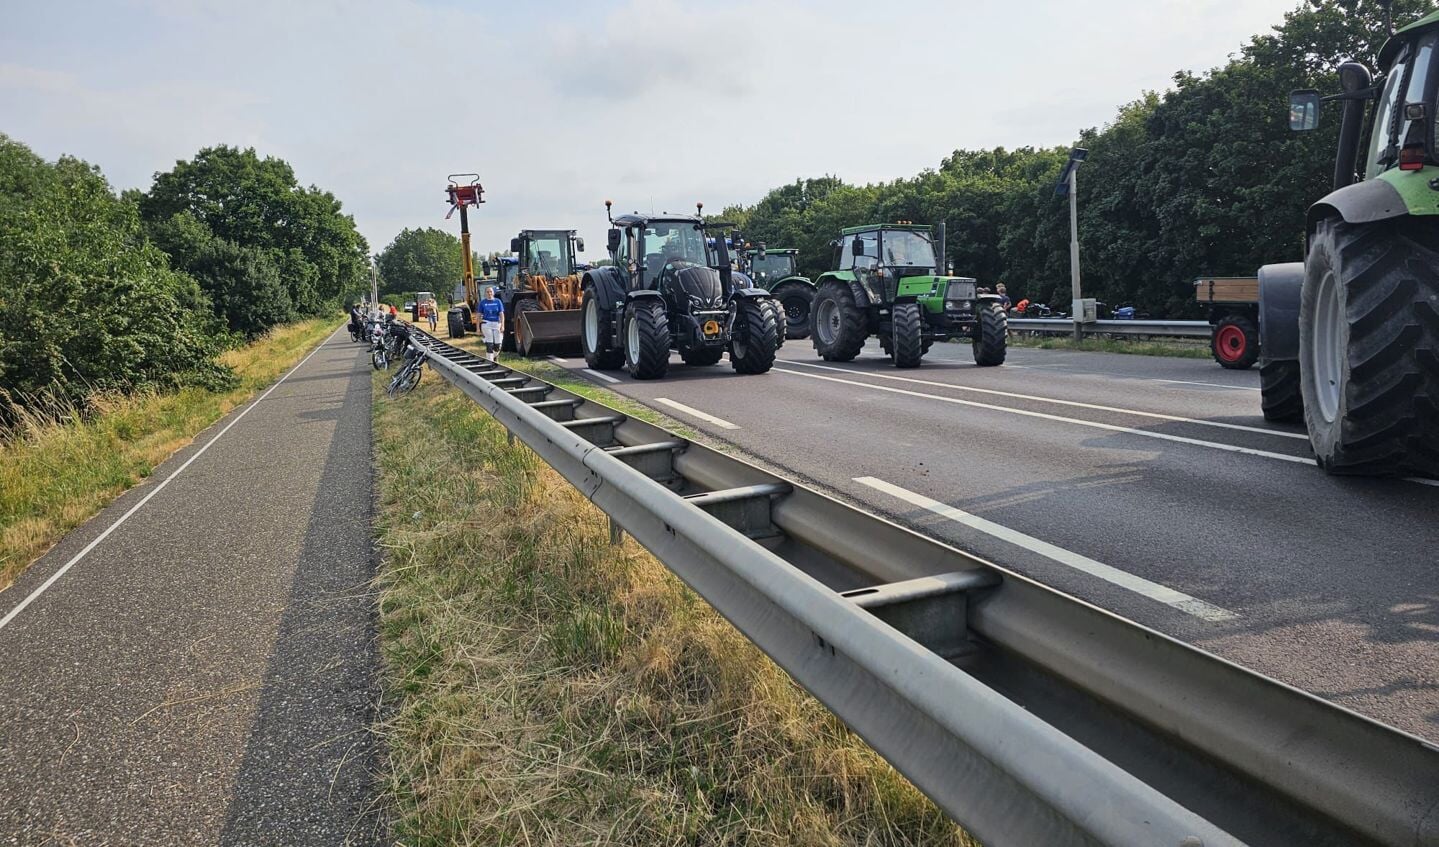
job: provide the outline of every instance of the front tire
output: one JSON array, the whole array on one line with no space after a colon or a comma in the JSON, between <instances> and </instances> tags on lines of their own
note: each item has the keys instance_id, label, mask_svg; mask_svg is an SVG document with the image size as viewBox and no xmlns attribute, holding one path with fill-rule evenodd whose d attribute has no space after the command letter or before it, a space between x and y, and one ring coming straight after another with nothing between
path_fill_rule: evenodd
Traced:
<instances>
[{"instance_id":1,"label":"front tire","mask_svg":"<svg viewBox=\"0 0 1439 847\"><path fill-rule=\"evenodd\" d=\"M447 313L447 325L448 337L453 339L464 338L466 331L466 323L464 314L462 310L452 310Z\"/></svg>"},{"instance_id":2,"label":"front tire","mask_svg":"<svg viewBox=\"0 0 1439 847\"><path fill-rule=\"evenodd\" d=\"M923 333L924 323L920 305L916 303L896 303L891 310L891 320L892 336L891 346L894 365L899 368L914 368L920 365L923 353Z\"/></svg>"},{"instance_id":3,"label":"front tire","mask_svg":"<svg viewBox=\"0 0 1439 847\"><path fill-rule=\"evenodd\" d=\"M827 282L818 290L814 299L810 322L810 332L815 350L825 361L851 362L863 347L868 331L866 316L856 303L852 293L847 286L837 282Z\"/></svg>"},{"instance_id":4,"label":"front tire","mask_svg":"<svg viewBox=\"0 0 1439 847\"><path fill-rule=\"evenodd\" d=\"M1258 329L1253 320L1243 315L1227 315L1216 324L1211 337L1211 352L1216 361L1226 369L1249 369L1258 360L1260 349Z\"/></svg>"},{"instance_id":5,"label":"front tire","mask_svg":"<svg viewBox=\"0 0 1439 847\"><path fill-rule=\"evenodd\" d=\"M1394 475L1415 472L1439 476L1439 313L1439 233L1423 219L1401 218L1367 224L1349 224L1335 218L1320 222L1311 241L1300 307L1300 381L1305 421L1318 464L1328 473L1351 475Z\"/></svg>"},{"instance_id":6,"label":"front tire","mask_svg":"<svg viewBox=\"0 0 1439 847\"><path fill-rule=\"evenodd\" d=\"M584 289L581 306L581 348L587 364L593 370L616 370L624 365L624 353L614 342L609 329L611 323L607 311L602 309L592 287Z\"/></svg>"},{"instance_id":7,"label":"front tire","mask_svg":"<svg viewBox=\"0 0 1439 847\"><path fill-rule=\"evenodd\" d=\"M737 301L734 327L729 346L731 366L738 373L750 375L768 372L773 366L779 344L780 328L778 319L779 309L775 308L768 298L745 298Z\"/></svg>"},{"instance_id":8,"label":"front tire","mask_svg":"<svg viewBox=\"0 0 1439 847\"><path fill-rule=\"evenodd\" d=\"M656 298L646 298L629 304L626 310L624 356L631 376L637 379L658 379L666 375L669 361L670 333L664 303Z\"/></svg>"},{"instance_id":9,"label":"front tire","mask_svg":"<svg viewBox=\"0 0 1439 847\"><path fill-rule=\"evenodd\" d=\"M1261 406L1264 419L1271 422L1291 422L1303 420L1303 408L1300 366L1297 360L1282 360L1265 363L1260 369L1261 389Z\"/></svg>"},{"instance_id":10,"label":"front tire","mask_svg":"<svg viewBox=\"0 0 1439 847\"><path fill-rule=\"evenodd\" d=\"M802 339L810 336L810 314L816 293L811 286L796 283L781 286L774 292L774 296L783 308L785 316L785 330L784 337L788 339Z\"/></svg>"},{"instance_id":11,"label":"front tire","mask_svg":"<svg viewBox=\"0 0 1439 847\"><path fill-rule=\"evenodd\" d=\"M978 306L978 320L972 345L973 354L976 365L985 367L1002 365L1005 361L1007 350L1007 318L1000 302L989 301Z\"/></svg>"}]
</instances>

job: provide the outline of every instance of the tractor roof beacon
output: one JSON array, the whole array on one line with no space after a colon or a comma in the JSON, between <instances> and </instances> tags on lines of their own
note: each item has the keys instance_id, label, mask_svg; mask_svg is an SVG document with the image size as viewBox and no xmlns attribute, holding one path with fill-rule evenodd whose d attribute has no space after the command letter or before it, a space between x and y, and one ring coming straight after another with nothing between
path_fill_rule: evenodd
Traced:
<instances>
[{"instance_id":1,"label":"tractor roof beacon","mask_svg":"<svg viewBox=\"0 0 1439 847\"><path fill-rule=\"evenodd\" d=\"M705 222L700 216L676 214L613 216L611 202L605 203L610 225L607 246L613 265L586 270L581 281L581 348L591 369L617 369L624 365L636 379L662 378L668 371L670 349L677 350L687 365L714 365L728 352L733 370L747 375L768 372L783 341L781 308L766 290L754 286L748 276L731 268L727 238L706 239L706 231L730 226Z\"/></svg>"},{"instance_id":2,"label":"tractor roof beacon","mask_svg":"<svg viewBox=\"0 0 1439 847\"><path fill-rule=\"evenodd\" d=\"M1333 191L1312 205L1306 216L1305 261L1260 268L1261 387L1263 412L1269 420L1304 420L1318 465L1333 474L1370 475L1439 474L1439 178L1439 150L1435 119L1439 112L1439 15L1436 11L1397 31L1379 51L1379 80L1361 62L1347 61L1338 68L1342 92L1325 98L1311 90L1290 93L1290 128L1303 131L1317 127L1321 101L1342 103ZM1368 150L1359 150L1366 122L1371 131Z\"/></svg>"},{"instance_id":3,"label":"tractor roof beacon","mask_svg":"<svg viewBox=\"0 0 1439 847\"><path fill-rule=\"evenodd\" d=\"M928 226L901 223L848 227L834 244L835 269L820 276L810 315L810 331L815 349L826 361L850 361L857 356L869 335L878 335L882 348L898 368L917 367L935 340L970 338L976 363L984 367L1002 364L1006 355L1007 321L1000 297L978 287L975 278L952 276L939 267L937 256L944 256L944 224L935 232Z\"/></svg>"}]
</instances>

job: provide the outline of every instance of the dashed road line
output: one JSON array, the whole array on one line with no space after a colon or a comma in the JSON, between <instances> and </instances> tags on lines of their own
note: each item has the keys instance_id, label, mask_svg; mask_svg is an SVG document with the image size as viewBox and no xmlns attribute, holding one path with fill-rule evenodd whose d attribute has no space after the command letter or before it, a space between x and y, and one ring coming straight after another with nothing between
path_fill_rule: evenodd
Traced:
<instances>
[{"instance_id":1,"label":"dashed road line","mask_svg":"<svg viewBox=\"0 0 1439 847\"><path fill-rule=\"evenodd\" d=\"M1050 543L1041 540L874 477L855 477L854 481L958 523L1035 553L1058 563L1080 571L1208 622L1224 622L1237 619L1238 615L1231 611Z\"/></svg>"},{"instance_id":2,"label":"dashed road line","mask_svg":"<svg viewBox=\"0 0 1439 847\"><path fill-rule=\"evenodd\" d=\"M611 383L619 383L620 380L593 369L587 368L583 368L582 372L606 382Z\"/></svg>"},{"instance_id":3,"label":"dashed road line","mask_svg":"<svg viewBox=\"0 0 1439 847\"><path fill-rule=\"evenodd\" d=\"M741 428L735 424L667 398L657 397L654 401L693 417L707 422L724 429L733 430Z\"/></svg>"}]
</instances>

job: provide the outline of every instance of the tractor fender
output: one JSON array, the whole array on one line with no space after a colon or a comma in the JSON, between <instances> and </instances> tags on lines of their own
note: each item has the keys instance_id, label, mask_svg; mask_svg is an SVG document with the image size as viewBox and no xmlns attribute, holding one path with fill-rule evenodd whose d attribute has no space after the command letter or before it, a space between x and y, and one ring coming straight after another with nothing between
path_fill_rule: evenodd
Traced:
<instances>
[{"instance_id":1,"label":"tractor fender","mask_svg":"<svg viewBox=\"0 0 1439 847\"><path fill-rule=\"evenodd\" d=\"M1002 302L1002 298L998 294L990 293L980 293L976 295L976 300L982 302Z\"/></svg>"},{"instance_id":2,"label":"tractor fender","mask_svg":"<svg viewBox=\"0 0 1439 847\"><path fill-rule=\"evenodd\" d=\"M1299 354L1299 320L1300 298L1305 276L1303 262L1268 264L1259 269L1259 329L1261 365L1273 361L1296 361Z\"/></svg>"},{"instance_id":3,"label":"tractor fender","mask_svg":"<svg viewBox=\"0 0 1439 847\"><path fill-rule=\"evenodd\" d=\"M848 279L832 274L824 274L816 281L816 286L829 282L835 282L847 286L850 290L857 306L862 309L868 308L874 301L867 289L858 280Z\"/></svg>"},{"instance_id":4,"label":"tractor fender","mask_svg":"<svg viewBox=\"0 0 1439 847\"><path fill-rule=\"evenodd\" d=\"M1306 251L1308 241L1313 235L1320 221L1330 217L1338 216L1347 223L1356 224L1376 222L1409 214L1409 209L1403 197L1395 187L1384 179L1375 178L1352 184L1333 191L1309 207L1306 218Z\"/></svg>"},{"instance_id":5,"label":"tractor fender","mask_svg":"<svg viewBox=\"0 0 1439 847\"><path fill-rule=\"evenodd\" d=\"M808 278L799 276L792 276L779 280L771 289L772 291L777 290L783 287L800 286L808 288L812 290L816 288L816 284Z\"/></svg>"},{"instance_id":6,"label":"tractor fender","mask_svg":"<svg viewBox=\"0 0 1439 847\"><path fill-rule=\"evenodd\" d=\"M612 266L606 266L586 271L582 278L582 288L592 288L601 310L612 311L625 300L626 279L619 269Z\"/></svg>"},{"instance_id":7,"label":"tractor fender","mask_svg":"<svg viewBox=\"0 0 1439 847\"><path fill-rule=\"evenodd\" d=\"M733 296L739 298L766 298L771 296L771 292L762 288L754 287L746 287L738 289L734 292Z\"/></svg>"},{"instance_id":8,"label":"tractor fender","mask_svg":"<svg viewBox=\"0 0 1439 847\"><path fill-rule=\"evenodd\" d=\"M626 292L625 298L626 302L631 302L646 299L663 299L663 295L658 291L650 289L640 289Z\"/></svg>"}]
</instances>

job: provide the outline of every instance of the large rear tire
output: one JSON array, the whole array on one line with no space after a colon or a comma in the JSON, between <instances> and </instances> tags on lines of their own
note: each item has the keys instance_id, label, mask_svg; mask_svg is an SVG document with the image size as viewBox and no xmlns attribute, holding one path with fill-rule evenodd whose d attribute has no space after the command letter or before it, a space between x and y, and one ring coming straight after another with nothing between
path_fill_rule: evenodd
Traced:
<instances>
[{"instance_id":1,"label":"large rear tire","mask_svg":"<svg viewBox=\"0 0 1439 847\"><path fill-rule=\"evenodd\" d=\"M527 358L531 356L534 343L532 336L523 329L525 325L523 318L525 313L535 311L542 311L540 304L532 298L525 298L517 301L514 308L515 312L513 320L515 351Z\"/></svg>"},{"instance_id":2,"label":"large rear tire","mask_svg":"<svg viewBox=\"0 0 1439 847\"><path fill-rule=\"evenodd\" d=\"M818 289L812 304L810 331L814 348L825 361L851 362L863 347L868 331L866 316L856 303L852 293L847 286L837 282L826 282Z\"/></svg>"},{"instance_id":3,"label":"large rear tire","mask_svg":"<svg viewBox=\"0 0 1439 847\"><path fill-rule=\"evenodd\" d=\"M1290 422L1303 420L1303 405L1301 389L1301 377L1299 363L1293 360L1280 360L1264 364L1260 369L1262 413L1265 419L1272 422Z\"/></svg>"},{"instance_id":4,"label":"large rear tire","mask_svg":"<svg viewBox=\"0 0 1439 847\"><path fill-rule=\"evenodd\" d=\"M1304 416L1317 463L1329 474L1390 475L1413 473L1439 475L1439 234L1429 220L1407 217L1366 224L1349 224L1335 218L1320 222L1311 240L1300 307L1299 355Z\"/></svg>"},{"instance_id":5,"label":"large rear tire","mask_svg":"<svg viewBox=\"0 0 1439 847\"><path fill-rule=\"evenodd\" d=\"M772 293L783 308L785 317L785 339L802 339L810 336L810 314L813 301L816 295L813 287L800 283L793 283L786 285L781 285Z\"/></svg>"},{"instance_id":6,"label":"large rear tire","mask_svg":"<svg viewBox=\"0 0 1439 847\"><path fill-rule=\"evenodd\" d=\"M1007 319L1003 306L998 302L990 301L978 304L978 322L972 344L973 353L976 365L988 367L1004 364L1007 352Z\"/></svg>"},{"instance_id":7,"label":"large rear tire","mask_svg":"<svg viewBox=\"0 0 1439 847\"><path fill-rule=\"evenodd\" d=\"M586 288L583 293L581 305L581 346L583 355L589 367L595 370L616 370L624 365L624 354L611 336L609 315L601 308L592 288Z\"/></svg>"},{"instance_id":8,"label":"large rear tire","mask_svg":"<svg viewBox=\"0 0 1439 847\"><path fill-rule=\"evenodd\" d=\"M923 353L923 332L924 324L920 305L916 303L899 303L892 306L891 313L892 340L891 346L894 365L899 368L914 368L920 365Z\"/></svg>"},{"instance_id":9,"label":"large rear tire","mask_svg":"<svg viewBox=\"0 0 1439 847\"><path fill-rule=\"evenodd\" d=\"M1258 329L1253 320L1246 316L1232 314L1223 318L1215 325L1211 338L1211 352L1216 361L1226 369L1249 369L1258 359L1260 352L1260 343Z\"/></svg>"},{"instance_id":10,"label":"large rear tire","mask_svg":"<svg viewBox=\"0 0 1439 847\"><path fill-rule=\"evenodd\" d=\"M463 310L452 310L447 313L447 325L448 337L453 339L464 338L466 331L465 320Z\"/></svg>"},{"instance_id":11,"label":"large rear tire","mask_svg":"<svg viewBox=\"0 0 1439 847\"><path fill-rule=\"evenodd\" d=\"M666 375L669 361L670 333L664 303L656 298L647 298L630 303L626 310L624 354L626 364L632 377L639 379L658 379Z\"/></svg>"},{"instance_id":12,"label":"large rear tire","mask_svg":"<svg viewBox=\"0 0 1439 847\"><path fill-rule=\"evenodd\" d=\"M779 309L775 308L768 298L742 298L735 303L737 311L729 347L731 366L738 373L751 375L765 373L773 367L779 342L780 327L778 319Z\"/></svg>"}]
</instances>

